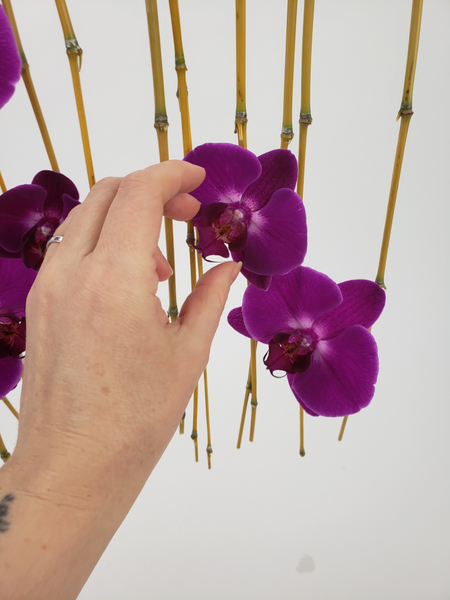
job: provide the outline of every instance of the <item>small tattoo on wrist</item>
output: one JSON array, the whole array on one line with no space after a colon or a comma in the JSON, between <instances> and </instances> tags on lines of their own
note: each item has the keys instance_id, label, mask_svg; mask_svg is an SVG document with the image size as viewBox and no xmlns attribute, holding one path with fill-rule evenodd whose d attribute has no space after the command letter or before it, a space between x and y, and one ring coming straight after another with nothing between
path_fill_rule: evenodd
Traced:
<instances>
[{"instance_id":1,"label":"small tattoo on wrist","mask_svg":"<svg viewBox=\"0 0 450 600\"><path fill-rule=\"evenodd\" d=\"M10 526L10 522L7 519L8 514L11 502L16 498L13 494L6 494L0 502L0 533L4 533L8 531Z\"/></svg>"}]
</instances>

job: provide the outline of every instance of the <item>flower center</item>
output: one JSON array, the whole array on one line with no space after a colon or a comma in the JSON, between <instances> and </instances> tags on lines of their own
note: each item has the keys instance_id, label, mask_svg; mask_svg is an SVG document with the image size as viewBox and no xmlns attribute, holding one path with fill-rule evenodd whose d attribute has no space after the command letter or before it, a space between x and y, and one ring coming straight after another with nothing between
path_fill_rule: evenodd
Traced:
<instances>
[{"instance_id":1,"label":"flower center","mask_svg":"<svg viewBox=\"0 0 450 600\"><path fill-rule=\"evenodd\" d=\"M5 315L0 315L0 358L11 357L19 357L25 350L25 317L21 320L15 316Z\"/></svg>"},{"instance_id":2,"label":"flower center","mask_svg":"<svg viewBox=\"0 0 450 600\"><path fill-rule=\"evenodd\" d=\"M245 217L244 211L239 208L227 208L217 216L213 221L211 226L217 236L217 239L221 239L225 242L230 243L234 243L240 239L245 233L246 225L243 221Z\"/></svg>"},{"instance_id":3,"label":"flower center","mask_svg":"<svg viewBox=\"0 0 450 600\"><path fill-rule=\"evenodd\" d=\"M305 372L310 366L312 354L317 344L317 339L313 332L309 330L305 331L295 330L289 333L280 333L275 335L273 339L269 342L269 349L264 359L265 364L272 374L276 371L284 371L291 374L294 373Z\"/></svg>"}]
</instances>

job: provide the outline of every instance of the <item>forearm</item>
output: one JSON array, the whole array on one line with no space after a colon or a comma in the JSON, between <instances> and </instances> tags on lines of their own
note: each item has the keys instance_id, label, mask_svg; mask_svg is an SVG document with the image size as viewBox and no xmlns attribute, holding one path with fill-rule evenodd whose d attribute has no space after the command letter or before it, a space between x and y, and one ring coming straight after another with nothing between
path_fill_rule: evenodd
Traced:
<instances>
[{"instance_id":1,"label":"forearm","mask_svg":"<svg viewBox=\"0 0 450 600\"><path fill-rule=\"evenodd\" d=\"M108 465L99 463L92 456L88 477L85 469L75 464L77 457L69 455L45 459L39 462L13 456L0 472L0 598L11 600L55 600L76 598L106 547L128 512L148 477L148 467L143 468L143 464L130 467L118 458ZM80 455L80 463L85 462Z\"/></svg>"}]
</instances>

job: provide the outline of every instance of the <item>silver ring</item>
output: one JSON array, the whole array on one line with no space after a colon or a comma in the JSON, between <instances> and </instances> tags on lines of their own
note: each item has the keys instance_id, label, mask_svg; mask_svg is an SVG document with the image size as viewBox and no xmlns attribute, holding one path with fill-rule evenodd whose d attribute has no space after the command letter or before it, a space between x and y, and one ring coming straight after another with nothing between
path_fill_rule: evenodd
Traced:
<instances>
[{"instance_id":1,"label":"silver ring","mask_svg":"<svg viewBox=\"0 0 450 600\"><path fill-rule=\"evenodd\" d=\"M63 240L63 236L52 236L48 241L46 245L46 249L53 243L59 243Z\"/></svg>"}]
</instances>

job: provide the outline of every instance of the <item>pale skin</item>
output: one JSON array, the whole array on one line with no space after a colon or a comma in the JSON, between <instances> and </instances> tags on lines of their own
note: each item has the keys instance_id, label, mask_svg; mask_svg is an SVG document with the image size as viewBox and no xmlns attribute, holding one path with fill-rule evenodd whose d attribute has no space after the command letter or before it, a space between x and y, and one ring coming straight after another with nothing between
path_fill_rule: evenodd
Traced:
<instances>
[{"instance_id":1,"label":"pale skin","mask_svg":"<svg viewBox=\"0 0 450 600\"><path fill-rule=\"evenodd\" d=\"M68 600L76 598L106 547L133 504L172 437L208 359L210 346L232 282L236 279L240 266L230 261L207 271L183 305L178 320L170 325L156 293L159 282L169 278L171 271L157 244L163 214L180 221L194 217L200 205L189 193L202 183L205 170L185 162L169 161L120 178L108 178L96 184L80 207L75 208L56 233L65 237L61 243L51 245L27 301L27 353L23 384L18 442L12 457L0 471L0 569L0 598L11 600Z\"/></svg>"}]
</instances>

